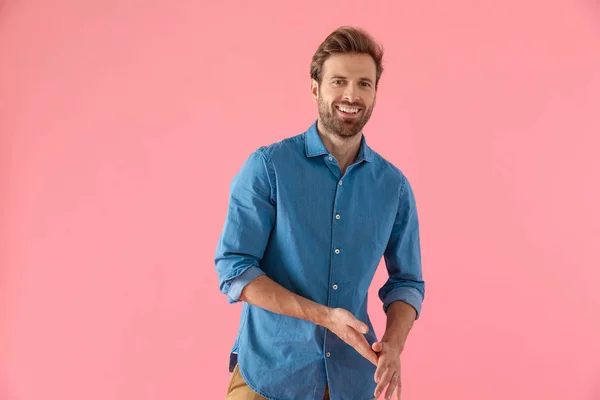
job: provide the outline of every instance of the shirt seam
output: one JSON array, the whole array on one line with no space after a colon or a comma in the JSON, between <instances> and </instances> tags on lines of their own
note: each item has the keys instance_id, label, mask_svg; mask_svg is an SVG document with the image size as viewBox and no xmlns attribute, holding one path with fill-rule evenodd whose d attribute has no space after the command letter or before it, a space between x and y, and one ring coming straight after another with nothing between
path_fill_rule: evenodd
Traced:
<instances>
[{"instance_id":1,"label":"shirt seam","mask_svg":"<svg viewBox=\"0 0 600 400\"><path fill-rule=\"evenodd\" d=\"M265 152L265 147L261 147L258 152L262 157L265 168L266 169L270 187L270 201L274 204L276 204L277 190L276 181L275 176L276 178L275 172L272 161L269 155Z\"/></svg>"}]
</instances>

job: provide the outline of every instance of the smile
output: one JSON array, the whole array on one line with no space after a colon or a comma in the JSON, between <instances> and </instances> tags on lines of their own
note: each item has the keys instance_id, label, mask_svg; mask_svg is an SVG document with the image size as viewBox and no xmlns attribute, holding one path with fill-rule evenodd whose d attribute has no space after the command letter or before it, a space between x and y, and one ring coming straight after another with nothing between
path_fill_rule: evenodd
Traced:
<instances>
[{"instance_id":1,"label":"smile","mask_svg":"<svg viewBox=\"0 0 600 400\"><path fill-rule=\"evenodd\" d=\"M362 109L354 107L346 106L335 106L337 110L341 112L343 114L350 115L354 115L358 114L361 110Z\"/></svg>"}]
</instances>

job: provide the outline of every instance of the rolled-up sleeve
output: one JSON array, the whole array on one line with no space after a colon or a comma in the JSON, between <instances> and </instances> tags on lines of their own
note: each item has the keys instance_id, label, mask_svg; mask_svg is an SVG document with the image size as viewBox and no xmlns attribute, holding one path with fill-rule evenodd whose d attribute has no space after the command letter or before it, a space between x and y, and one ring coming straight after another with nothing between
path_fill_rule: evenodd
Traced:
<instances>
[{"instance_id":1,"label":"rolled-up sleeve","mask_svg":"<svg viewBox=\"0 0 600 400\"><path fill-rule=\"evenodd\" d=\"M232 180L230 187L228 210L222 231L218 242L214 260L218 277L220 291L228 297L229 303L239 302L243 288L253 280L264 273L259 266L267 245L274 224L276 211L274 185L274 181L268 159L261 148L252 153Z\"/></svg>"},{"instance_id":2,"label":"rolled-up sleeve","mask_svg":"<svg viewBox=\"0 0 600 400\"><path fill-rule=\"evenodd\" d=\"M384 253L384 259L389 276L388 280L380 289L378 293L379 297L383 303L383 309L386 314L389 305L395 301L402 301L412 306L416 311L419 319L425 292L425 285L423 279L421 257L420 238L418 216L415 197L411 186L407 178L403 176L402 186L400 190L398 210L388 244Z\"/></svg>"}]
</instances>

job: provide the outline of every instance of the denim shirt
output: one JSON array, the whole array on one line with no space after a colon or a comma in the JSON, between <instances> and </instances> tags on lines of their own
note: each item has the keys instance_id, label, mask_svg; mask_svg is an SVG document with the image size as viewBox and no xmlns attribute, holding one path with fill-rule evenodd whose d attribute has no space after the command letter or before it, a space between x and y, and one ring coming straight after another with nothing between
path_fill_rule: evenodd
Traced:
<instances>
[{"instance_id":1,"label":"denim shirt","mask_svg":"<svg viewBox=\"0 0 600 400\"><path fill-rule=\"evenodd\" d=\"M418 218L414 193L407 179L400 170L367 146L363 134L357 159L343 174L334 156L329 154L320 137L315 121L306 132L257 149L249 156L231 182L228 210L214 259L221 292L227 296L229 303L239 302L242 289L262 273L294 293L326 306L344 308L370 327L365 337L370 345L377 341L367 310L368 290L380 261L384 258L389 277L378 293L385 313L393 301L403 301L414 307L419 317L424 296ZM322 400L327 384L331 400L373 399L375 366L326 328L311 322L269 311L243 302L238 334L231 350L230 372L237 361L242 376L250 388L268 400Z\"/></svg>"}]
</instances>

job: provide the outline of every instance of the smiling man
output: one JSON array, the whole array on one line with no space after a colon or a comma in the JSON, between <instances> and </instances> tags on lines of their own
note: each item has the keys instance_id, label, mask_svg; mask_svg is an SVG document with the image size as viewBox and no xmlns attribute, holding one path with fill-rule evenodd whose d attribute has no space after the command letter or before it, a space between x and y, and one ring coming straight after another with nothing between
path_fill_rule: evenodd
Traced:
<instances>
[{"instance_id":1,"label":"smiling man","mask_svg":"<svg viewBox=\"0 0 600 400\"><path fill-rule=\"evenodd\" d=\"M418 219L415 197L409 181L401 171L368 146L363 131L374 109L378 84L382 73L383 50L366 31L351 27L341 27L329 35L314 54L311 65L311 94L318 107L318 119L304 132L258 149L251 154L231 183L228 213L217 246L215 262L221 290L231 303L243 301L239 330L230 355L230 380L226 400L295 399L367 400L384 395L388 400L396 389L400 399L400 357L413 322L419 317L424 296ZM387 319L385 332L380 341L376 338L367 310L368 289L383 256L389 277L378 293Z\"/></svg>"}]
</instances>

